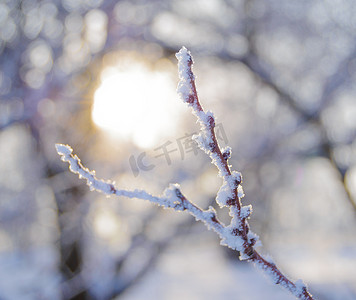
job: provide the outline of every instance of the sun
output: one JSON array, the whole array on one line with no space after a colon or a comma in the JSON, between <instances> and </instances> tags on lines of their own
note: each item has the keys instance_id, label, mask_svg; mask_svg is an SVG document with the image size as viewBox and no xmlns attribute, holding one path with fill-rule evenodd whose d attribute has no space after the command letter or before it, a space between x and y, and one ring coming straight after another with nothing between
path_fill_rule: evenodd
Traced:
<instances>
[{"instance_id":1,"label":"sun","mask_svg":"<svg viewBox=\"0 0 356 300\"><path fill-rule=\"evenodd\" d=\"M165 69L156 70L151 68L143 61L126 58L124 63L119 63L115 66L106 67L101 74L101 83L94 95L94 101L92 109L92 119L97 126L108 133L116 137L126 141L130 140L139 147L146 148L156 146L158 141L163 138L167 138L173 134L176 130L182 109L175 91L176 91L176 83L172 78L171 70Z\"/></svg>"}]
</instances>

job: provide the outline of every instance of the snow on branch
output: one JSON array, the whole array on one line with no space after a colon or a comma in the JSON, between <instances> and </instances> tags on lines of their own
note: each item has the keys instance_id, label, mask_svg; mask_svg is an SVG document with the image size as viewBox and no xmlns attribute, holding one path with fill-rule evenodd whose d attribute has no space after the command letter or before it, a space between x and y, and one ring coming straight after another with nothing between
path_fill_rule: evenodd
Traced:
<instances>
[{"instance_id":1,"label":"snow on branch","mask_svg":"<svg viewBox=\"0 0 356 300\"><path fill-rule=\"evenodd\" d=\"M221 239L225 241L236 237L232 237L230 232L226 230L226 226L218 220L215 209L210 206L208 210L204 210L191 203L182 193L179 184L170 184L168 188L165 189L162 196L154 196L143 190L139 190L137 189L133 191L118 189L112 182L95 178L95 172L88 169L83 166L78 156L73 154L73 150L70 146L61 144L56 144L56 149L62 160L69 163L70 171L79 175L79 178L85 179L91 190L95 190L103 193L107 195L111 195L124 196L130 198L136 198L150 201L166 208L172 208L178 211L187 211L194 216L197 221L202 221L209 229L211 228L216 232L217 232ZM239 244L236 240L233 244Z\"/></svg>"},{"instance_id":2,"label":"snow on branch","mask_svg":"<svg viewBox=\"0 0 356 300\"><path fill-rule=\"evenodd\" d=\"M221 244L240 252L240 259L252 262L270 276L275 284L280 284L298 298L311 300L313 298L301 280L294 282L288 279L271 260L266 259L256 251L255 247L260 244L258 236L251 231L247 222L252 212L252 205L242 206L241 199L244 195L242 187L242 176L240 172L233 171L228 163L231 153L231 146L221 150L215 135L215 117L211 111L205 112L199 101L195 83L195 76L192 70L193 60L190 52L183 46L176 55L178 62L179 81L177 91L181 99L191 107L201 126L201 133L192 137L198 145L209 157L218 170L218 174L222 179L222 184L216 196L216 201L220 207L228 207L231 218L230 224L226 225L218 220L215 209L211 207L207 210L201 209L188 200L183 194L178 184L171 184L166 188L161 196L154 196L143 190L135 190L131 191L117 188L114 183L95 178L95 171L91 171L83 166L77 155L73 154L73 150L69 145L56 144L56 149L62 160L69 163L70 170L81 178L85 179L90 189L98 191L108 195L124 196L130 198L136 198L150 201L166 208L171 208L177 211L186 211L193 215L197 221L202 221L209 229L213 229L219 236L221 240Z\"/></svg>"}]
</instances>

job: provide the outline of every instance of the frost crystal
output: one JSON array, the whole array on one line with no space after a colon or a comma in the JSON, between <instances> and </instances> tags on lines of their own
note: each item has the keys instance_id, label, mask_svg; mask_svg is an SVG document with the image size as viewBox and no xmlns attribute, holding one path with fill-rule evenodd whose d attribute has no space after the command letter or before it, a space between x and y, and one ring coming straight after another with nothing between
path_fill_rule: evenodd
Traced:
<instances>
[{"instance_id":1,"label":"frost crystal","mask_svg":"<svg viewBox=\"0 0 356 300\"><path fill-rule=\"evenodd\" d=\"M301 279L298 279L295 283L296 291L296 295L300 295L301 296L306 288L306 286Z\"/></svg>"},{"instance_id":2,"label":"frost crystal","mask_svg":"<svg viewBox=\"0 0 356 300\"><path fill-rule=\"evenodd\" d=\"M243 251L243 243L244 243L243 239L239 236L234 235L232 234L232 230L230 226L229 226L225 228L225 233L220 243L221 245L226 246L232 249L239 251Z\"/></svg>"},{"instance_id":3,"label":"frost crystal","mask_svg":"<svg viewBox=\"0 0 356 300\"><path fill-rule=\"evenodd\" d=\"M183 102L188 102L189 100L189 95L191 95L191 90L189 86L185 81L182 80L178 83L177 92Z\"/></svg>"},{"instance_id":4,"label":"frost crystal","mask_svg":"<svg viewBox=\"0 0 356 300\"><path fill-rule=\"evenodd\" d=\"M210 130L214 125L215 127L215 118L213 112L209 111L206 112L202 111L194 111L194 112L198 119L201 125L204 130Z\"/></svg>"},{"instance_id":5,"label":"frost crystal","mask_svg":"<svg viewBox=\"0 0 356 300\"><path fill-rule=\"evenodd\" d=\"M242 182L242 176L240 172L234 171L232 173L233 180L234 178L235 183L239 183L238 184ZM228 147L228 148L232 149L229 147ZM231 149L230 152L231 154Z\"/></svg>"},{"instance_id":6,"label":"frost crystal","mask_svg":"<svg viewBox=\"0 0 356 300\"><path fill-rule=\"evenodd\" d=\"M245 195L243 189L241 185L239 185L237 190L238 194L238 196L240 199L244 197Z\"/></svg>"},{"instance_id":7,"label":"frost crystal","mask_svg":"<svg viewBox=\"0 0 356 300\"><path fill-rule=\"evenodd\" d=\"M190 67L193 62L192 58L189 51L183 46L180 51L176 53L176 57L178 60L178 69L179 77L180 81L179 81L177 89L177 93L178 93L183 102L189 102L190 99L190 95L192 95L192 92L190 84L190 80L194 78L193 74L189 74Z\"/></svg>"},{"instance_id":8,"label":"frost crystal","mask_svg":"<svg viewBox=\"0 0 356 300\"><path fill-rule=\"evenodd\" d=\"M200 134L193 135L192 138L197 144L200 149L204 151L208 148L208 143L206 143L206 138L203 133L198 133Z\"/></svg>"},{"instance_id":9,"label":"frost crystal","mask_svg":"<svg viewBox=\"0 0 356 300\"><path fill-rule=\"evenodd\" d=\"M223 148L221 152L222 152L223 157L225 160L226 161L231 158L232 150L230 146L225 146L227 147Z\"/></svg>"},{"instance_id":10,"label":"frost crystal","mask_svg":"<svg viewBox=\"0 0 356 300\"><path fill-rule=\"evenodd\" d=\"M249 217L251 215L252 211L252 205L246 205L248 206L243 206L241 209L241 218L245 219Z\"/></svg>"},{"instance_id":11,"label":"frost crystal","mask_svg":"<svg viewBox=\"0 0 356 300\"><path fill-rule=\"evenodd\" d=\"M233 197L232 192L227 182L224 180L223 184L220 188L217 195L216 200L220 207L223 207L227 205L227 201Z\"/></svg>"},{"instance_id":12,"label":"frost crystal","mask_svg":"<svg viewBox=\"0 0 356 300\"><path fill-rule=\"evenodd\" d=\"M57 144L55 145L56 147L57 153L61 155L70 155L73 151L73 150L70 146L62 144Z\"/></svg>"},{"instance_id":13,"label":"frost crystal","mask_svg":"<svg viewBox=\"0 0 356 300\"><path fill-rule=\"evenodd\" d=\"M189 79L187 72L187 71L189 68L189 67L193 62L193 60L190 51L188 51L186 47L183 46L177 54L176 52L176 57L178 60L178 67L179 77L186 80Z\"/></svg>"},{"instance_id":14,"label":"frost crystal","mask_svg":"<svg viewBox=\"0 0 356 300\"><path fill-rule=\"evenodd\" d=\"M163 202L164 202L167 204L164 206L173 207L177 210L184 210L184 208L182 204L182 200L178 197L178 195L180 192L180 188L179 184L170 184L168 188L165 189L163 194L164 198Z\"/></svg>"},{"instance_id":15,"label":"frost crystal","mask_svg":"<svg viewBox=\"0 0 356 300\"><path fill-rule=\"evenodd\" d=\"M248 234L248 238L249 242L252 242L253 239L255 243L254 246L254 247L258 247L262 246L262 242L260 241L259 236L250 230Z\"/></svg>"}]
</instances>

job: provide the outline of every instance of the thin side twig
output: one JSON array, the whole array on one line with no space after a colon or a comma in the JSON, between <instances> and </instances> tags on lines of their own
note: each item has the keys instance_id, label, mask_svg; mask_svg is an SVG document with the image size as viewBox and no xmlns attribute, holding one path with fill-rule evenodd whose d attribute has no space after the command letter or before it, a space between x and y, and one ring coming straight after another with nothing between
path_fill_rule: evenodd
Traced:
<instances>
[{"instance_id":1,"label":"thin side twig","mask_svg":"<svg viewBox=\"0 0 356 300\"><path fill-rule=\"evenodd\" d=\"M97 179L94 172L85 168L70 146L56 143L57 152L61 155L63 161L69 162L71 171L80 177L86 179L87 183L91 190L96 190L108 195L115 195L143 199L167 208L172 208L178 211L188 211L196 220L201 221L210 229L211 228L220 236L221 244L240 252L240 259L252 262L267 273L272 279L274 283L279 284L288 290L298 298L311 300L313 299L306 286L300 279L295 282L288 279L277 267L272 261L266 259L256 251L255 247L258 243L258 236L249 230L248 219L252 212L252 205L242 206L241 199L244 195L242 187L242 175L236 171L232 171L228 161L231 155L231 147L220 149L215 134L215 118L211 111L204 111L199 101L195 83L195 77L192 71L193 59L187 48L183 47L177 54L179 77L178 92L182 100L191 107L201 126L201 133L192 137L201 149L207 153L218 169L223 182L217 195L216 200L220 207L228 206L231 219L230 225L226 225L218 220L215 209L211 207L207 210L199 208L184 196L178 184L171 184L164 191L162 196L154 196L143 190L137 190L131 191L117 188L112 182Z\"/></svg>"}]
</instances>

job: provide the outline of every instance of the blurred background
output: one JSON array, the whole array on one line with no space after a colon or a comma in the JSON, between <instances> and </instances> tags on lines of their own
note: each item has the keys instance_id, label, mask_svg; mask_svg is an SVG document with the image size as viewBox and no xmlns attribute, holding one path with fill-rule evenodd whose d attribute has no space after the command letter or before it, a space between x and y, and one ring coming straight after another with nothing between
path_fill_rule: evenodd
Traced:
<instances>
[{"instance_id":1,"label":"blurred background","mask_svg":"<svg viewBox=\"0 0 356 300\"><path fill-rule=\"evenodd\" d=\"M196 148L189 138L200 129L189 109L179 99L175 92L178 79L174 54L184 45L192 52L199 96L204 108L214 111L218 125L217 132L220 145L233 147L230 164L244 175L245 204L252 204L254 209L250 222L252 230L260 236L264 246L262 252L269 253L285 273L294 279L303 278L317 299L356 299L356 2L349 0L300 1L226 0L115 1L105 0L0 0L0 299L77 299L294 299L247 263L238 261L238 254L220 246L218 237L187 214L161 209L137 199L109 198L89 190L84 182L71 173L55 152L54 143L70 144L86 166L96 170L99 178L115 180L118 187L130 189L139 188L159 195L170 182L180 182L184 195L204 209L211 205L222 181L207 157ZM218 215L225 223L229 222L227 211L223 210Z\"/></svg>"}]
</instances>

